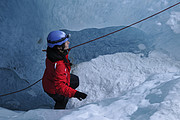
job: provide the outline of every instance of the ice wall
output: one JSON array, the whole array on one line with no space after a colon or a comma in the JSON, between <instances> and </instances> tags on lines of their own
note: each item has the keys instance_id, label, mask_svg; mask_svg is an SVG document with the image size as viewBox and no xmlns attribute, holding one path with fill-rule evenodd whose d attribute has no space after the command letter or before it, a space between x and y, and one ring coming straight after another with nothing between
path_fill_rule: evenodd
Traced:
<instances>
[{"instance_id":1,"label":"ice wall","mask_svg":"<svg viewBox=\"0 0 180 120\"><path fill-rule=\"evenodd\" d=\"M79 44L77 43L91 39L90 35L94 34L92 38L105 33L102 31L110 32L121 26L125 26L154 13L179 1L177 0L138 0L134 1L126 0L115 0L111 1L105 0L85 0L70 0L66 1L60 0L33 0L29 1L25 0L1 0L0 5L0 27L1 25L0 34L0 67L2 72L7 72L6 74L15 72L19 79L25 80L30 84L41 78L45 67L44 60L46 55L41 50L46 48L46 37L49 32L53 30L65 29L73 34L77 34L77 36L73 35L72 40L78 40L70 45ZM178 6L170 10L149 20L135 26L129 30L110 36L103 44L103 53L92 54L85 59L78 61L73 60L77 63L91 59L101 55L119 52L138 52L149 52L154 45L157 50L160 50L168 54L172 57L180 61L180 57L178 53L180 44L179 40L180 36L179 19L180 10ZM43 104L46 104L47 97L43 92L41 84L39 83L32 89L31 93L35 93L34 98ZM120 50L107 53L106 52L115 46L107 40L116 38L120 40L119 44L124 40L129 39L130 44L125 43ZM82 48L72 49L72 59L79 54ZM83 48L88 48L93 46L99 45L98 42L95 42ZM88 51L93 49L86 49L86 54L82 53L79 58L88 54ZM16 79L13 83L17 82L19 84L25 85ZM2 90L6 87L10 88L10 84L6 86L1 86ZM9 81L13 79L6 77ZM91 31L95 30L96 35ZM132 43L135 37L136 42ZM143 49L145 44L147 49ZM5 79L0 78L1 82ZM109 49L104 46L108 45ZM100 28L98 29L91 29L93 28ZM45 101L41 100L43 97ZM84 32L83 36L80 35ZM134 30L136 32L132 34ZM128 48L124 48L128 45Z\"/></svg>"},{"instance_id":2,"label":"ice wall","mask_svg":"<svg viewBox=\"0 0 180 120\"><path fill-rule=\"evenodd\" d=\"M154 41L145 33L139 29L131 27L123 31L114 34L103 38L85 45L74 48L72 50L70 53L70 59L73 64L81 63L82 62L89 61L94 58L98 57L100 55L112 54L120 52L131 52L137 54L142 53L142 57L147 57L150 51L154 50L154 44L153 46ZM87 41L88 40L92 40L96 38L104 35L116 30L123 28L125 26L122 26L118 27L108 27L99 29L93 28L86 29L79 31L73 31L63 30L67 33L70 33L72 37L70 38L70 42L71 46L74 46L80 44L78 43L83 43Z\"/></svg>"}]
</instances>

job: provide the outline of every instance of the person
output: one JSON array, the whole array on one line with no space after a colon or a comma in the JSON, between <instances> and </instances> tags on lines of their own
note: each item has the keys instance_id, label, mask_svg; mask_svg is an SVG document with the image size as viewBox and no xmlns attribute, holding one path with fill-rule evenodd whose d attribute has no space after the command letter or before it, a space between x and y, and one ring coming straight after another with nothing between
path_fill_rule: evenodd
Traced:
<instances>
[{"instance_id":1,"label":"person","mask_svg":"<svg viewBox=\"0 0 180 120\"><path fill-rule=\"evenodd\" d=\"M50 32L47 38L47 42L48 46L46 51L47 53L46 63L46 67L42 80L43 88L46 93L55 101L55 104L54 109L65 109L69 99L70 98L74 97L80 100L81 102L81 100L86 98L87 94L84 93L79 91L75 90L79 85L79 77L73 74L70 74L71 66L71 64L68 58L68 56L69 50L68 52L70 42L69 41L69 37L71 36L62 31L53 31L51 32Z\"/></svg>"}]
</instances>

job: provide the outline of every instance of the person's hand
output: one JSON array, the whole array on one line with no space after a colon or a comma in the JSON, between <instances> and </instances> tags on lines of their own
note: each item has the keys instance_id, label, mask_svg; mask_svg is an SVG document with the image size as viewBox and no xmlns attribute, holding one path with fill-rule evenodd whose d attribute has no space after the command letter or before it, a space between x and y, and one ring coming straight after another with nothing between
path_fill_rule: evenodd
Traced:
<instances>
[{"instance_id":1,"label":"person's hand","mask_svg":"<svg viewBox=\"0 0 180 120\"><path fill-rule=\"evenodd\" d=\"M87 94L77 91L74 96L75 97L81 101L81 100L86 98L87 96Z\"/></svg>"}]
</instances>

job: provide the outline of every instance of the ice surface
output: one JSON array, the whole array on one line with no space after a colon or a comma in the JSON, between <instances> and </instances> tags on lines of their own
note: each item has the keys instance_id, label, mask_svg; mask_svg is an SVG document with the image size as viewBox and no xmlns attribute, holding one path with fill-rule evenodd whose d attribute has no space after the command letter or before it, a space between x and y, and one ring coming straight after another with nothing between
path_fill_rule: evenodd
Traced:
<instances>
[{"instance_id":1,"label":"ice surface","mask_svg":"<svg viewBox=\"0 0 180 120\"><path fill-rule=\"evenodd\" d=\"M49 119L55 120L62 119L84 119L91 120L98 119L108 120L112 119L123 120L158 120L162 119L167 120L178 120L179 119L179 81L180 74L179 70L180 50L180 21L179 17L180 9L179 5L174 8L130 28L89 44L71 50L70 57L71 61L75 64L72 72L78 75L81 81L78 89L88 93L88 98L81 102L73 98L68 104L68 110L60 111L56 111L48 108L52 108L54 103L43 91L41 83L23 92L0 98L0 106L14 110L30 110L28 111L13 111L2 108L0 110L0 119L15 119L19 120L28 119L38 119L36 120ZM45 67L44 61L46 55L41 50L46 48L46 38L48 33L53 30L65 29L65 31L72 34L70 41L72 46L82 43L118 29L144 18L180 1L177 0L138 0L134 1L130 0L115 0L111 1L105 0L70 0L66 1L54 0L33 0L29 1L23 0L1 0L0 5L0 61L0 76L1 86L0 94L6 93L23 88L33 83L42 77Z\"/></svg>"},{"instance_id":2,"label":"ice surface","mask_svg":"<svg viewBox=\"0 0 180 120\"><path fill-rule=\"evenodd\" d=\"M171 28L174 32L178 34L179 32L180 34L180 24L179 26L180 18L180 12L172 12L170 16L170 18L167 22L167 24L171 26Z\"/></svg>"}]
</instances>

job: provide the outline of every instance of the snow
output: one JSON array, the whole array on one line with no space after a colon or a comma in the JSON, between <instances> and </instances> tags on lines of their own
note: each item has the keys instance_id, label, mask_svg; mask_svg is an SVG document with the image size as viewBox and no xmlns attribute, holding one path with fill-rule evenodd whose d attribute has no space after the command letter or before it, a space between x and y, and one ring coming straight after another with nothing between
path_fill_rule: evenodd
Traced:
<instances>
[{"instance_id":1,"label":"snow","mask_svg":"<svg viewBox=\"0 0 180 120\"><path fill-rule=\"evenodd\" d=\"M89 62L85 62L77 65L73 73L78 75L82 81L80 82L81 84L79 88L80 89L88 93L90 97L86 100L88 103L97 101L98 100L102 100L106 98L112 97L116 97L122 95L128 91L138 86L144 82L149 79L155 74L159 74L164 73L162 74L174 73L179 72L179 63L177 63L171 60L166 56L161 54L155 53L151 53L149 57L147 58L141 58L141 55L132 54L128 53L117 53L113 55L99 56L98 58L94 59L93 59ZM72 104L74 105L78 102L76 102Z\"/></svg>"},{"instance_id":2,"label":"snow","mask_svg":"<svg viewBox=\"0 0 180 120\"><path fill-rule=\"evenodd\" d=\"M84 120L156 120L180 120L180 106L180 53L180 40L180 12L179 5L161 14L141 23L127 29L94 42L75 48L70 51L70 60L74 63L72 72L80 77L80 85L77 89L88 94L87 98L82 101L72 98L68 103L66 110L53 110L54 101L44 93L41 82L22 92L8 96L0 97L0 120ZM75 0L64 1L54 0L33 0L29 1L19 0L1 0L0 5L0 42L0 76L1 86L0 95L24 88L38 80L42 77L45 67L44 63L46 55L41 51L47 47L46 38L48 33L53 30L64 29L67 33L71 33L72 36L70 40L72 46L88 41L121 28L155 13L180 1L178 0L138 0L134 1L128 0L115 0L111 1L105 0Z\"/></svg>"}]
</instances>

